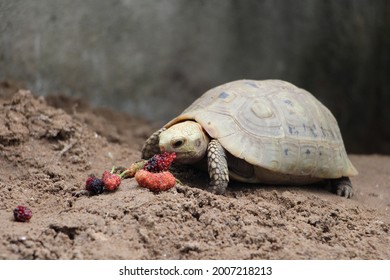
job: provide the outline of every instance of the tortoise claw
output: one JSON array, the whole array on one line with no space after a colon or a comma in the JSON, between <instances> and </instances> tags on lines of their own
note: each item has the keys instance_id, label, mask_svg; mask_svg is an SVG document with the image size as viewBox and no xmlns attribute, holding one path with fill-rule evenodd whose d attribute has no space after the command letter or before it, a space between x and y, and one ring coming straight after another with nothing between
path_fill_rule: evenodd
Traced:
<instances>
[{"instance_id":1,"label":"tortoise claw","mask_svg":"<svg viewBox=\"0 0 390 280\"><path fill-rule=\"evenodd\" d=\"M332 192L333 192L340 196L347 198L351 198L353 195L353 191L352 184L349 178L347 177L341 177L343 178L335 179L331 180Z\"/></svg>"}]
</instances>

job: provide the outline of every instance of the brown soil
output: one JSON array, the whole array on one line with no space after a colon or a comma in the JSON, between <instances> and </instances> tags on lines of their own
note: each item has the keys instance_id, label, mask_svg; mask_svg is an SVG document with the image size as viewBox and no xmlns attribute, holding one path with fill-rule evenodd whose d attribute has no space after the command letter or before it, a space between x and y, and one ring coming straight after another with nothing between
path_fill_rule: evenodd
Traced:
<instances>
[{"instance_id":1,"label":"brown soil","mask_svg":"<svg viewBox=\"0 0 390 280\"><path fill-rule=\"evenodd\" d=\"M390 157L377 155L367 156L350 156L353 162L360 171L360 175L352 179L356 195L348 200L329 193L322 185L301 187L277 187L232 183L226 195L220 196L206 192L207 174L191 168L175 168L175 175L184 183L169 191L156 194L137 186L134 179L125 179L117 191L96 196L74 197L72 193L83 188L89 174L99 174L113 166L128 166L139 158L141 145L154 129L147 122L119 113L104 109L91 108L81 101L63 97L35 98L30 92L16 89L7 83L2 83L0 92L0 259L390 259ZM33 210L33 217L28 223L14 222L12 211L19 204L27 205Z\"/></svg>"}]
</instances>

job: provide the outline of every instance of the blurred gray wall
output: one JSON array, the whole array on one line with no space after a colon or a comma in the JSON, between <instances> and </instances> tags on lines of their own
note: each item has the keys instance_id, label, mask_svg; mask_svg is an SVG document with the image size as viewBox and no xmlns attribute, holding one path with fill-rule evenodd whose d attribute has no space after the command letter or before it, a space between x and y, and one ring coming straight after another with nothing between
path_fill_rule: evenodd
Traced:
<instances>
[{"instance_id":1,"label":"blurred gray wall","mask_svg":"<svg viewBox=\"0 0 390 280\"><path fill-rule=\"evenodd\" d=\"M22 82L37 94L61 93L83 97L95 105L104 105L162 123L179 113L204 91L219 84L242 78L259 79L275 78L287 80L310 91L332 110L339 122L349 152L373 152L390 153L390 0L346 0L340 1L300 0L191 0L87 0L83 1L49 0L24 1L18 0L0 0L0 80L8 79Z\"/></svg>"}]
</instances>

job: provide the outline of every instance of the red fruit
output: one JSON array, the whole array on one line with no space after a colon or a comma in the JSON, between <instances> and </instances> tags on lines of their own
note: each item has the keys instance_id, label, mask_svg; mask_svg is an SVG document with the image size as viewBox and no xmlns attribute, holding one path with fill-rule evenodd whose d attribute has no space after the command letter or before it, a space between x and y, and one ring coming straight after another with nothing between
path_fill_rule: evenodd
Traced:
<instances>
[{"instance_id":1,"label":"red fruit","mask_svg":"<svg viewBox=\"0 0 390 280\"><path fill-rule=\"evenodd\" d=\"M176 179L175 178L169 171L165 171L157 173L153 173L146 170L140 170L135 174L135 178L138 184L142 187L147 188L154 192L163 191L169 190L170 188L174 187L176 183Z\"/></svg>"},{"instance_id":2,"label":"red fruit","mask_svg":"<svg viewBox=\"0 0 390 280\"><path fill-rule=\"evenodd\" d=\"M31 219L32 215L32 212L28 207L19 205L13 210L14 216L14 217L16 221L25 222Z\"/></svg>"},{"instance_id":3,"label":"red fruit","mask_svg":"<svg viewBox=\"0 0 390 280\"><path fill-rule=\"evenodd\" d=\"M156 154L151 158L148 160L143 169L151 172L157 172L168 171L169 167L176 157L176 153L175 152L169 153L170 152L165 152L161 154Z\"/></svg>"},{"instance_id":4,"label":"red fruit","mask_svg":"<svg viewBox=\"0 0 390 280\"><path fill-rule=\"evenodd\" d=\"M116 190L119 186L121 182L121 176L111 173L108 171L104 171L104 172L102 176L102 180L104 184L105 189L111 191Z\"/></svg>"}]
</instances>

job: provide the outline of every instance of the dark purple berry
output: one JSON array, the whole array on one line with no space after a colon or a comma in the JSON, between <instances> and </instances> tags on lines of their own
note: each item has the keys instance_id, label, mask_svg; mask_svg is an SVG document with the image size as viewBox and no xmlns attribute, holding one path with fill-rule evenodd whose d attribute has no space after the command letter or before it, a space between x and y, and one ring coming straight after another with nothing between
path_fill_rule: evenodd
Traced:
<instances>
[{"instance_id":1,"label":"dark purple berry","mask_svg":"<svg viewBox=\"0 0 390 280\"><path fill-rule=\"evenodd\" d=\"M93 176L90 176L86 181L86 190L90 191L92 195L95 195L103 193L104 189L104 184L103 180Z\"/></svg>"},{"instance_id":2,"label":"dark purple berry","mask_svg":"<svg viewBox=\"0 0 390 280\"><path fill-rule=\"evenodd\" d=\"M28 207L19 205L13 210L14 216L14 217L16 221L25 222L31 219L32 215L32 212Z\"/></svg>"},{"instance_id":3,"label":"dark purple berry","mask_svg":"<svg viewBox=\"0 0 390 280\"><path fill-rule=\"evenodd\" d=\"M176 155L173 151L173 153L164 152L164 153L155 155L147 161L147 162L144 167L144 170L151 172L160 172L167 171L172 163L176 157Z\"/></svg>"}]
</instances>

